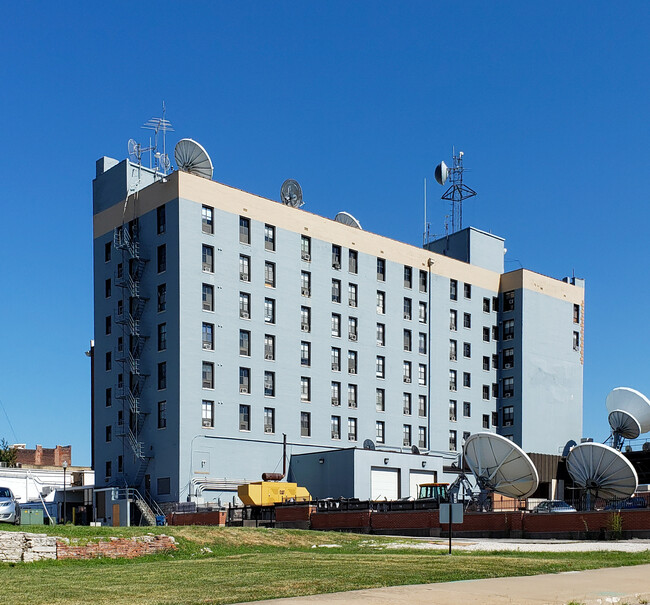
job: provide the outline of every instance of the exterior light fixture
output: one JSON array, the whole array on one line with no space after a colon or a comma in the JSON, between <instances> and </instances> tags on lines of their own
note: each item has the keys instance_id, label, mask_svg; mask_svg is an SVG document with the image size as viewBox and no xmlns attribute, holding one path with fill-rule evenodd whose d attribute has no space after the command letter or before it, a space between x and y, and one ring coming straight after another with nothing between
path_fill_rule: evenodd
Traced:
<instances>
[{"instance_id":1,"label":"exterior light fixture","mask_svg":"<svg viewBox=\"0 0 650 605\"><path fill-rule=\"evenodd\" d=\"M386 466L389 462L389 458L384 458L384 463Z\"/></svg>"}]
</instances>

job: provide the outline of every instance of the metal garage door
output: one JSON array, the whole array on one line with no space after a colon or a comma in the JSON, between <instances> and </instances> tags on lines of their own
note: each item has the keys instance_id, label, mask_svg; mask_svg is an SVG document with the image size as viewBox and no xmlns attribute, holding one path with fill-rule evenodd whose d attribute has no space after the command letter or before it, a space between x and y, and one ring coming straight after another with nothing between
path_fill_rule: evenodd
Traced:
<instances>
[{"instance_id":1,"label":"metal garage door","mask_svg":"<svg viewBox=\"0 0 650 605\"><path fill-rule=\"evenodd\" d=\"M436 475L435 471L410 471L409 484L409 496L417 499L418 493L418 486L425 483L431 483L436 482Z\"/></svg>"},{"instance_id":2,"label":"metal garage door","mask_svg":"<svg viewBox=\"0 0 650 605\"><path fill-rule=\"evenodd\" d=\"M399 498L399 485L400 473L399 469L383 468L379 468L371 467L371 498L374 500L394 500Z\"/></svg>"}]
</instances>

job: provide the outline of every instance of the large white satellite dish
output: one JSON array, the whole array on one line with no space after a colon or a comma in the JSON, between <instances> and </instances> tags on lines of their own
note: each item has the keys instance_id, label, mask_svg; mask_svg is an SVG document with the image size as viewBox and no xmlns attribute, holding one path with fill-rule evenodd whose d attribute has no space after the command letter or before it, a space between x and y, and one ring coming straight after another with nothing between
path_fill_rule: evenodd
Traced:
<instances>
[{"instance_id":1,"label":"large white satellite dish","mask_svg":"<svg viewBox=\"0 0 650 605\"><path fill-rule=\"evenodd\" d=\"M213 174L213 165L209 156L205 149L197 142L188 138L183 138L176 144L174 153L177 166L182 171L211 180Z\"/></svg>"},{"instance_id":2,"label":"large white satellite dish","mask_svg":"<svg viewBox=\"0 0 650 605\"><path fill-rule=\"evenodd\" d=\"M362 229L359 221L350 214L346 212L340 212L336 215L334 220L341 223L358 229Z\"/></svg>"},{"instance_id":3,"label":"large white satellite dish","mask_svg":"<svg viewBox=\"0 0 650 605\"><path fill-rule=\"evenodd\" d=\"M539 481L537 470L532 461L522 449L507 438L488 432L481 432L472 435L466 440L463 450L464 458L477 480L478 485L483 489L496 492L511 498L526 498L536 491Z\"/></svg>"},{"instance_id":4,"label":"large white satellite dish","mask_svg":"<svg viewBox=\"0 0 650 605\"><path fill-rule=\"evenodd\" d=\"M621 410L626 412L635 418L639 422L641 433L645 433L650 431L650 400L640 392L628 387L617 387L610 392L606 399L606 405L608 412L612 412L616 410Z\"/></svg>"},{"instance_id":5,"label":"large white satellite dish","mask_svg":"<svg viewBox=\"0 0 650 605\"><path fill-rule=\"evenodd\" d=\"M586 491L589 495L606 499L624 499L629 497L636 491L638 484L638 476L632 464L618 451L608 446L598 443L589 442L580 444L571 449L566 459L567 470L576 485Z\"/></svg>"}]
</instances>

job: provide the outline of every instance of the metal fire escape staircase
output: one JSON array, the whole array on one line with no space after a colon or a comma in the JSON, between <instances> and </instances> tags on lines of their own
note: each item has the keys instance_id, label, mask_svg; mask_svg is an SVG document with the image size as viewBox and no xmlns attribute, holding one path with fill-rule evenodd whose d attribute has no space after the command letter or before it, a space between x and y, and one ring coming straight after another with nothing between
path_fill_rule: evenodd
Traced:
<instances>
[{"instance_id":1,"label":"metal fire escape staircase","mask_svg":"<svg viewBox=\"0 0 650 605\"><path fill-rule=\"evenodd\" d=\"M136 220L130 224L114 229L114 247L122 252L123 261L121 275L117 275L115 283L128 295L128 305L123 303L121 313L116 313L115 320L116 324L122 325L124 338L121 349L117 351L116 360L122 364L124 380L117 397L128 404L129 418L124 420L118 427L118 434L128 442L136 461L136 472L131 484L137 488L144 478L150 457L146 454L145 445L141 438L143 425L148 413L142 409L140 399L147 376L141 369L141 357L148 335L142 332L141 321L148 299L142 296L140 284L145 267L148 260L141 257L138 239L138 225Z\"/></svg>"}]
</instances>

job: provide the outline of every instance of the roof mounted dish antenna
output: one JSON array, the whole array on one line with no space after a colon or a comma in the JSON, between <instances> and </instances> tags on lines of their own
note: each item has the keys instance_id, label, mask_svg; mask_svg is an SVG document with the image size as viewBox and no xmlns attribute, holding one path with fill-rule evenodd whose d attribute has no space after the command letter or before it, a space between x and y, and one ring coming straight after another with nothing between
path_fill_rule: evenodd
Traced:
<instances>
[{"instance_id":1,"label":"roof mounted dish antenna","mask_svg":"<svg viewBox=\"0 0 650 605\"><path fill-rule=\"evenodd\" d=\"M451 184L440 199L451 201L451 234L462 229L462 205L463 201L477 195L475 191L463 183L463 171L464 173L463 160L464 152L460 151L457 155L453 150L452 155L453 159L451 169L442 161L436 167L434 173L435 179L440 185L444 185L449 177Z\"/></svg>"},{"instance_id":2,"label":"roof mounted dish antenna","mask_svg":"<svg viewBox=\"0 0 650 605\"><path fill-rule=\"evenodd\" d=\"M295 208L299 208L304 205L302 191L301 187L297 181L293 179L286 179L281 186L281 200L283 204Z\"/></svg>"},{"instance_id":3,"label":"roof mounted dish antenna","mask_svg":"<svg viewBox=\"0 0 650 605\"><path fill-rule=\"evenodd\" d=\"M637 439L641 433L650 432L650 400L640 392L627 387L617 387L608 394L606 401L606 406L609 413L608 419L612 432L610 436L614 448L620 451L625 439Z\"/></svg>"},{"instance_id":4,"label":"roof mounted dish antenna","mask_svg":"<svg viewBox=\"0 0 650 605\"><path fill-rule=\"evenodd\" d=\"M349 226L355 228L362 230L360 222L354 217L350 214L346 212L339 212L335 217L335 221Z\"/></svg>"},{"instance_id":5,"label":"roof mounted dish antenna","mask_svg":"<svg viewBox=\"0 0 650 605\"><path fill-rule=\"evenodd\" d=\"M176 144L174 153L176 162L178 167L181 171L208 179L211 179L213 175L213 164L206 150L197 142L188 138L183 138Z\"/></svg>"}]
</instances>

